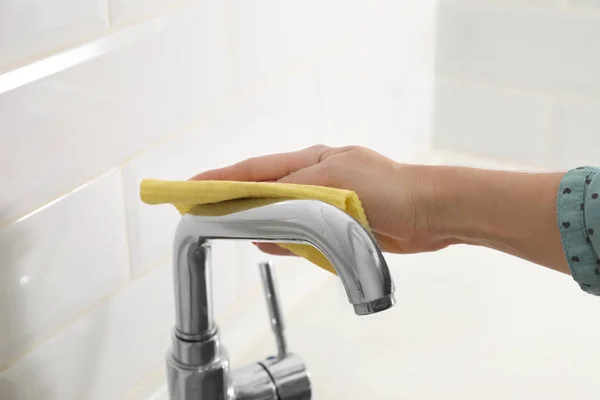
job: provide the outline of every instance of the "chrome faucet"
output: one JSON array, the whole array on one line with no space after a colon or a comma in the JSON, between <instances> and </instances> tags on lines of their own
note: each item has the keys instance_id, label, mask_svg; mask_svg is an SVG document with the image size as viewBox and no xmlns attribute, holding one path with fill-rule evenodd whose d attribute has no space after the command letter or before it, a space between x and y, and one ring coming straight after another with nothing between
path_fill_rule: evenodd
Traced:
<instances>
[{"instance_id":1,"label":"chrome faucet","mask_svg":"<svg viewBox=\"0 0 600 400\"><path fill-rule=\"evenodd\" d=\"M223 205L212 211L209 205L194 209L183 216L176 231L174 250L174 275L176 318L172 347L167 357L167 374L170 400L309 400L312 392L309 374L301 358L287 350L276 292L269 263L261 264L262 278L273 330L277 339L278 355L231 371L227 351L220 341L218 328L213 317L210 254L212 240L227 239L251 240L257 242L310 244L323 253L333 265L345 288L348 298L357 315L367 315L388 309L395 304L394 286L385 260L373 237L357 221L341 210L329 204L314 200L285 200L254 202L235 200L230 202L228 212L223 211Z\"/></svg>"}]
</instances>

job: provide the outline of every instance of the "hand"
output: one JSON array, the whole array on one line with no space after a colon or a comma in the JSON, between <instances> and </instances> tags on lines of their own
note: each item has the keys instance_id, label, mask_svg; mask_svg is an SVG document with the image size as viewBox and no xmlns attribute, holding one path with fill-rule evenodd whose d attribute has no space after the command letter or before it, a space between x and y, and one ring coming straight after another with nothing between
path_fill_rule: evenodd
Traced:
<instances>
[{"instance_id":1,"label":"hand","mask_svg":"<svg viewBox=\"0 0 600 400\"><path fill-rule=\"evenodd\" d=\"M395 253L411 253L438 250L452 244L452 240L434 235L431 228L433 204L429 201L431 192L431 179L425 179L423 174L427 167L400 164L366 148L353 146L337 148L318 145L295 152L269 155L246 160L224 168L208 171L195 176L192 180L228 180L235 181L274 182L316 185L351 190L357 193L363 205L368 220L379 244L383 251ZM290 255L288 251L274 244L260 243L256 245L266 253L280 255Z\"/></svg>"}]
</instances>

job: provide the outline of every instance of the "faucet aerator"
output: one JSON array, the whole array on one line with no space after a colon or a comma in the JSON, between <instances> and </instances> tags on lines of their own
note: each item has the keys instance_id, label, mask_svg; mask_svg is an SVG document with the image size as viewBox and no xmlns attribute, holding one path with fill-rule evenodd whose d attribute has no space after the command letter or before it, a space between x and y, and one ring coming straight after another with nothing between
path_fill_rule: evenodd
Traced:
<instances>
[{"instance_id":1,"label":"faucet aerator","mask_svg":"<svg viewBox=\"0 0 600 400\"><path fill-rule=\"evenodd\" d=\"M370 302L359 304L355 304L354 307L355 314L360 316L364 315L368 315L378 313L389 309L394 306L396 301L394 294L389 295L381 298Z\"/></svg>"}]
</instances>

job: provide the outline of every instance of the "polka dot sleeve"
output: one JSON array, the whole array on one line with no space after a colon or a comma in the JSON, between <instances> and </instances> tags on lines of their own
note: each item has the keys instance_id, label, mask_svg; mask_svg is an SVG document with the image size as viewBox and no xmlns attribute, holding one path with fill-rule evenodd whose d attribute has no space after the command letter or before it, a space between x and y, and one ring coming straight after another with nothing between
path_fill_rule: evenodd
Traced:
<instances>
[{"instance_id":1,"label":"polka dot sleeve","mask_svg":"<svg viewBox=\"0 0 600 400\"><path fill-rule=\"evenodd\" d=\"M573 278L585 292L596 295L600 295L600 259L598 255L600 248L600 169L591 167L581 167L567 172L563 178L560 185L557 200L557 209L558 221L564 250Z\"/></svg>"}]
</instances>

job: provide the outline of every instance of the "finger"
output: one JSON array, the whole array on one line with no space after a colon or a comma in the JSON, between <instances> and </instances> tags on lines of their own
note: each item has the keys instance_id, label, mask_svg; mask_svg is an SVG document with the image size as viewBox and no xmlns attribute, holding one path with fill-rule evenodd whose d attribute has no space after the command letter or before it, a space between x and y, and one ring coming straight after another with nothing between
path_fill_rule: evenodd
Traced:
<instances>
[{"instance_id":1,"label":"finger","mask_svg":"<svg viewBox=\"0 0 600 400\"><path fill-rule=\"evenodd\" d=\"M328 147L319 145L310 147L299 151L293 152L281 153L258 157L251 158L226 167L207 171L194 176L191 180L222 180L245 181L253 181L255 182L279 179L295 171L318 163Z\"/></svg>"},{"instance_id":2,"label":"finger","mask_svg":"<svg viewBox=\"0 0 600 400\"><path fill-rule=\"evenodd\" d=\"M260 250L265 253L273 255L282 256L295 256L295 254L288 250L281 247L276 244L272 243L254 243L258 248Z\"/></svg>"}]
</instances>

